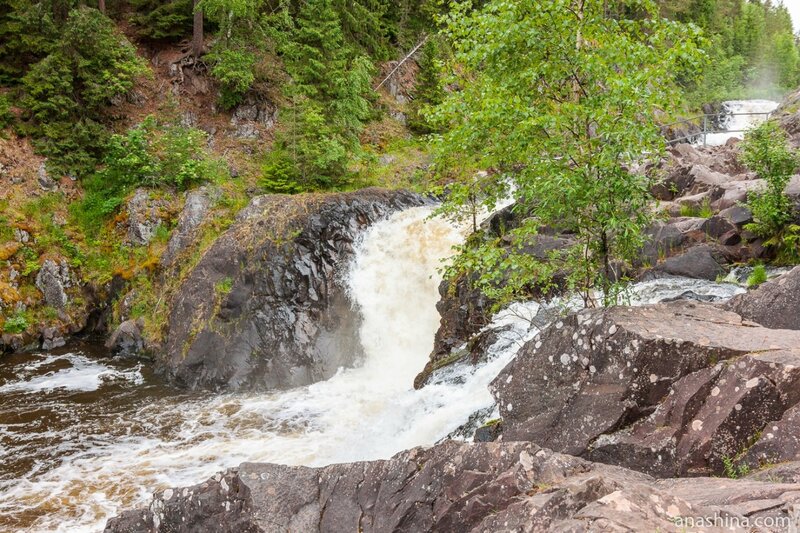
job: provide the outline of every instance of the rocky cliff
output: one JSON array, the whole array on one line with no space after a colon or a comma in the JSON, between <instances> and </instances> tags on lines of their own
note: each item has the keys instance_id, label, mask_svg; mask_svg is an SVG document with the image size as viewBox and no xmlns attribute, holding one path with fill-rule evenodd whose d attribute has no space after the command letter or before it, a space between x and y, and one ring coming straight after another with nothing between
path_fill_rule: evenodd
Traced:
<instances>
[{"instance_id":1,"label":"rocky cliff","mask_svg":"<svg viewBox=\"0 0 800 533\"><path fill-rule=\"evenodd\" d=\"M330 377L338 367L353 364L360 355L358 336L359 317L348 297L343 281L359 233L367 226L396 210L425 203L426 199L410 193L368 189L352 193L325 195L273 195L256 197L238 216L232 227L219 237L182 281L171 303L164 345L156 360L157 366L173 383L190 388L234 389L251 388L285 388L307 384Z\"/></svg>"}]
</instances>

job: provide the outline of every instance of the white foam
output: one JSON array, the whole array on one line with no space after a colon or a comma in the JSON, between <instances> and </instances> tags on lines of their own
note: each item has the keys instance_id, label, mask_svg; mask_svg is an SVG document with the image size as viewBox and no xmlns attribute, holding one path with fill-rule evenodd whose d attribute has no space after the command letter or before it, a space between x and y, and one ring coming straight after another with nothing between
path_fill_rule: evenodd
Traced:
<instances>
[{"instance_id":1,"label":"white foam","mask_svg":"<svg viewBox=\"0 0 800 533\"><path fill-rule=\"evenodd\" d=\"M66 354L58 356L50 356L23 367L23 372L32 373L47 365L55 364L62 360L70 366L26 379L20 379L0 386L0 394L15 392L37 393L59 389L75 391L96 391L103 382L120 379L126 380L136 383L140 383L144 380L139 369L126 372L117 370L80 354Z\"/></svg>"}]
</instances>

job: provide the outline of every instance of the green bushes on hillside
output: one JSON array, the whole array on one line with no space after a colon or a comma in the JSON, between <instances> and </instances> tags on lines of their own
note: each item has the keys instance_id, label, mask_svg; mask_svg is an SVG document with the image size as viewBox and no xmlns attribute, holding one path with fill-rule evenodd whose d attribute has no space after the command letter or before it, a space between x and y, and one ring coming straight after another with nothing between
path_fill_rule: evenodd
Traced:
<instances>
[{"instance_id":1,"label":"green bushes on hillside","mask_svg":"<svg viewBox=\"0 0 800 533\"><path fill-rule=\"evenodd\" d=\"M104 109L116 99L122 97L133 87L134 79L145 72L144 62L136 55L134 47L119 33L109 19L94 9L83 7L70 12L52 52L34 65L22 79L23 98L21 102L26 111L24 131L31 135L39 152L48 157L51 168L59 171L84 175L92 171L98 158L102 156L107 134L102 122Z\"/></svg>"}]
</instances>

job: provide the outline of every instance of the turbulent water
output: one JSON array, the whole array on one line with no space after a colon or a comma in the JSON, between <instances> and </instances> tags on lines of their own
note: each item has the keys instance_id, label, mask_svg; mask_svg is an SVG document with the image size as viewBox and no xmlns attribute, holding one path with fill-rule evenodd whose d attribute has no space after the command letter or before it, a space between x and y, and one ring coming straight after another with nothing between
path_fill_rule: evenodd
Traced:
<instances>
[{"instance_id":1,"label":"turbulent water","mask_svg":"<svg viewBox=\"0 0 800 533\"><path fill-rule=\"evenodd\" d=\"M10 356L0 361L0 530L69 531L101 531L106 519L123 509L147 503L152 489L198 483L221 469L246 461L264 461L315 466L344 461L386 458L401 450L418 445L430 445L455 431L475 411L491 411L493 401L486 387L525 341L533 337L557 311L576 306L574 301L516 303L498 314L490 326L499 332L488 362L478 366L458 365L439 371L430 385L416 392L411 386L414 376L426 364L439 318L435 308L441 261L464 236L443 220L429 218L430 208L413 208L373 225L362 237L346 282L364 318L360 338L366 357L360 367L341 370L329 380L293 390L266 394L193 395L169 389L139 363L109 358L92 351L92 345L79 345L59 353ZM632 292L632 303L649 303L690 293L699 298L722 299L743 291L738 285L671 278L638 284Z\"/></svg>"},{"instance_id":2,"label":"turbulent water","mask_svg":"<svg viewBox=\"0 0 800 533\"><path fill-rule=\"evenodd\" d=\"M768 114L774 112L780 103L768 100L736 100L723 102L723 109L726 115L722 122L723 132L708 134L705 140L705 144L711 146L724 145L730 138L743 138L744 131L760 124L768 118ZM702 136L694 142L702 146L704 142ZM746 113L758 113L750 116Z\"/></svg>"}]
</instances>

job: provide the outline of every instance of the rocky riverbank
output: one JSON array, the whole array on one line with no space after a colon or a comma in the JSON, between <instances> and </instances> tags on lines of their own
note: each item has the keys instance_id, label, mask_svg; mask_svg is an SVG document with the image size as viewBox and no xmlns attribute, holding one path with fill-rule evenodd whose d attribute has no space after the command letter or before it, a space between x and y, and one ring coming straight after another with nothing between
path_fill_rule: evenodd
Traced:
<instances>
[{"instance_id":1,"label":"rocky riverbank","mask_svg":"<svg viewBox=\"0 0 800 533\"><path fill-rule=\"evenodd\" d=\"M614 531L620 529L682 531L681 520L727 517L737 524L779 522L796 516L800 433L795 422L800 401L800 330L767 328L724 308L759 308L776 288L793 287L800 277L800 267L723 306L685 300L636 308L586 309L557 320L521 348L516 358L498 375L491 387L502 414L494 443L443 442L431 448L407 450L388 460L313 468L245 463L196 486L160 491L147 509L126 512L108 523L106 532L214 531L532 531L573 530ZM800 294L775 308L776 317L788 312Z\"/></svg>"}]
</instances>

